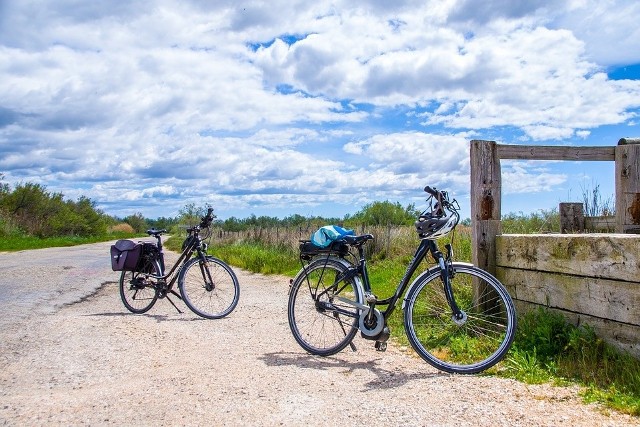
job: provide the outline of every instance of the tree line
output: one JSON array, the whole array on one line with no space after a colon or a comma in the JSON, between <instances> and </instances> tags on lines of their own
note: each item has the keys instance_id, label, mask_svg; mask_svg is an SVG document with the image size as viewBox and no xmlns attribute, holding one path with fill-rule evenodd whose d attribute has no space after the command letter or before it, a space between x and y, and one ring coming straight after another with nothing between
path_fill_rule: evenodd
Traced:
<instances>
[{"instance_id":1,"label":"tree line","mask_svg":"<svg viewBox=\"0 0 640 427\"><path fill-rule=\"evenodd\" d=\"M397 225L412 225L418 213L412 203L405 208L399 203L394 203L387 201L377 201L366 205L354 214L348 214L341 218L336 217L306 216L295 214L282 218L252 215L243 219L231 217L223 221L218 221L215 225L226 231L244 231L252 228L301 227L307 228L317 225L338 224L348 228L360 225L378 226Z\"/></svg>"},{"instance_id":2,"label":"tree line","mask_svg":"<svg viewBox=\"0 0 640 427\"><path fill-rule=\"evenodd\" d=\"M199 206L190 203L181 208L176 217L161 217L154 219L145 218L140 212L123 218L108 215L96 207L96 202L83 195L76 200L65 199L62 193L48 191L45 185L34 183L19 183L12 187L3 181L4 175L0 173L0 237L25 235L43 238L61 236L78 236L82 237L106 235L111 230L120 225L126 224L129 232L141 233L150 228L164 228L170 230L182 225L196 225L211 205ZM414 205L403 206L397 202L371 202L354 214L348 214L341 218L316 216L310 217L294 214L283 218L251 215L246 218L231 217L224 220L216 220L214 226L226 231L244 231L252 228L301 227L319 226L329 224L339 224L345 227L355 227L359 225L412 225L417 213Z\"/></svg>"}]
</instances>

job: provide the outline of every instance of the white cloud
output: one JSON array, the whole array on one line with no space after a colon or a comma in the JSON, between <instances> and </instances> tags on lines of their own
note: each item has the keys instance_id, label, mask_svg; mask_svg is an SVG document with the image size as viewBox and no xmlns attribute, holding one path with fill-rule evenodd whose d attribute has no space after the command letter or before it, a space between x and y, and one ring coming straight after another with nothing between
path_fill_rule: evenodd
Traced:
<instances>
[{"instance_id":1,"label":"white cloud","mask_svg":"<svg viewBox=\"0 0 640 427\"><path fill-rule=\"evenodd\" d=\"M640 62L640 49L638 49L638 40L640 40L640 28L637 23L640 15L640 5L637 1L619 0L575 0L567 3L567 7L562 9L562 13L552 20L553 27L570 29L576 37L584 41L587 49L586 53L589 59L603 65L631 64Z\"/></svg>"},{"instance_id":2,"label":"white cloud","mask_svg":"<svg viewBox=\"0 0 640 427\"><path fill-rule=\"evenodd\" d=\"M63 0L43 4L12 0L0 3L0 170L9 182L34 181L71 196L84 194L115 210L159 209L163 203L176 211L183 203L213 200L230 209L263 205L291 207L322 203L360 203L374 198L409 197L426 184L450 186L463 194L468 186L468 139L489 133L504 140L512 136L528 142L580 139L587 144L599 126L625 124L635 132L640 101L640 81L607 79L606 66L638 63L638 6L635 2L589 0L566 2L552 0L535 2L494 0L479 5L470 1L403 0L390 3L373 0L358 2L254 1L249 3L152 0L112 3ZM563 182L563 175L532 168L508 171L510 178L527 180L527 185L509 191L549 190Z\"/></svg>"},{"instance_id":3,"label":"white cloud","mask_svg":"<svg viewBox=\"0 0 640 427\"><path fill-rule=\"evenodd\" d=\"M553 172L544 166L547 162L524 162L506 161L502 166L502 182L504 189L503 194L524 193L538 193L551 191L553 188L566 182L568 178L567 174Z\"/></svg>"}]
</instances>

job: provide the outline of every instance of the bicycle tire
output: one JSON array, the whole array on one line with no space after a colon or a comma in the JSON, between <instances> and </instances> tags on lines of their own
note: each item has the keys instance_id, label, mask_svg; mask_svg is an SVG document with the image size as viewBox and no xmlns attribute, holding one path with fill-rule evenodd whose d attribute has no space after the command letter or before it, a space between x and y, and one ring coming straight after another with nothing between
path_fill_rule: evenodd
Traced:
<instances>
[{"instance_id":1,"label":"bicycle tire","mask_svg":"<svg viewBox=\"0 0 640 427\"><path fill-rule=\"evenodd\" d=\"M354 306L338 300L334 297L340 296L361 304L363 300L362 288L357 277L339 283L337 288L338 292L322 293L332 287L337 276L347 271L349 264L345 261L332 257L314 260L296 275L291 285L288 303L288 319L290 328L295 339L301 347L311 354L322 356L328 356L337 353L346 347L353 339L358 329L358 319L359 309ZM351 313L352 317L348 317L339 313L334 309L340 309ZM318 304L314 298L314 294L321 296Z\"/></svg>"},{"instance_id":2,"label":"bicycle tire","mask_svg":"<svg viewBox=\"0 0 640 427\"><path fill-rule=\"evenodd\" d=\"M151 309L158 299L158 291L155 280L149 277L150 274L155 275L159 275L160 267L157 260L146 259L140 271L123 271L120 278L119 284L119 288L121 299L125 307L131 312L137 314L141 314L146 312Z\"/></svg>"},{"instance_id":3,"label":"bicycle tire","mask_svg":"<svg viewBox=\"0 0 640 427\"><path fill-rule=\"evenodd\" d=\"M225 317L234 310L239 300L240 292L239 282L233 270L221 260L211 256L205 256L206 263L201 262L200 258L196 257L188 261L180 272L178 280L179 288L184 302L195 314L208 319L217 319Z\"/></svg>"},{"instance_id":4,"label":"bicycle tire","mask_svg":"<svg viewBox=\"0 0 640 427\"><path fill-rule=\"evenodd\" d=\"M454 321L451 309L445 296L439 268L435 267L426 272L414 282L405 299L404 324L408 339L415 351L427 362L438 369L449 373L474 374L490 368L504 358L514 339L517 321L515 309L511 297L501 283L493 276L481 269L472 265L463 263L453 263L452 267L454 274L450 281L457 305L468 316L462 321Z\"/></svg>"}]
</instances>

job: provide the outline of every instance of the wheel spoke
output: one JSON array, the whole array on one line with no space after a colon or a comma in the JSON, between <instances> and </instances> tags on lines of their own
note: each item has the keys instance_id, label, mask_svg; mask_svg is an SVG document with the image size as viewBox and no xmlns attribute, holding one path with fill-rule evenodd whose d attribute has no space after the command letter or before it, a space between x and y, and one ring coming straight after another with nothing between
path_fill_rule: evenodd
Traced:
<instances>
[{"instance_id":1,"label":"wheel spoke","mask_svg":"<svg viewBox=\"0 0 640 427\"><path fill-rule=\"evenodd\" d=\"M356 307L337 302L336 295L361 303L357 286L352 279L345 282L334 283L335 279L346 270L345 266L337 260L330 259L313 262L299 273L292 285L289 298L288 311L289 324L295 339L304 349L313 354L326 356L337 353L352 341L357 331L357 318L358 312ZM314 294L320 299L317 303Z\"/></svg>"},{"instance_id":2,"label":"wheel spoke","mask_svg":"<svg viewBox=\"0 0 640 427\"><path fill-rule=\"evenodd\" d=\"M455 323L451 309L446 299L439 273L433 272L408 293L405 314L405 328L413 348L428 362L439 369L449 372L464 373L476 373L491 367L502 359L508 350L514 337L516 320L514 307L510 297L502 285L494 278L476 267L454 264L456 273L451 283L453 294L457 304L467 315L466 321Z\"/></svg>"},{"instance_id":3,"label":"wheel spoke","mask_svg":"<svg viewBox=\"0 0 640 427\"><path fill-rule=\"evenodd\" d=\"M236 276L232 269L222 261L216 258L207 256L205 263L196 258L191 259L181 272L179 279L179 286L186 305L195 313L205 318L214 319L225 317L234 310L238 302L240 290Z\"/></svg>"}]
</instances>

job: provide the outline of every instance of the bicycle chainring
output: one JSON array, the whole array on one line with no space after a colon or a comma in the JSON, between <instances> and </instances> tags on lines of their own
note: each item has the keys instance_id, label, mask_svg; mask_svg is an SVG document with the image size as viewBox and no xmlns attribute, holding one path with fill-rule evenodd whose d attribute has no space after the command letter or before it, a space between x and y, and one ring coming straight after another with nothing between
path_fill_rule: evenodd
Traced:
<instances>
[{"instance_id":1,"label":"bicycle chainring","mask_svg":"<svg viewBox=\"0 0 640 427\"><path fill-rule=\"evenodd\" d=\"M385 325L385 321L384 317L380 311L376 309L373 309L375 319L372 325L368 325L369 322L367 321L368 311L362 311L359 318L359 328L362 334L367 338L375 338L380 335Z\"/></svg>"}]
</instances>

